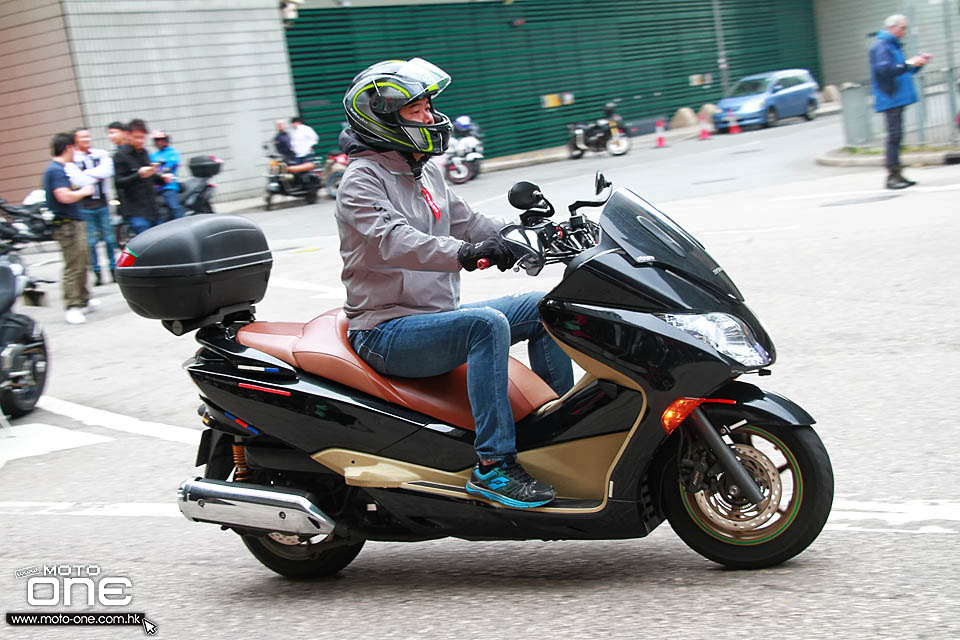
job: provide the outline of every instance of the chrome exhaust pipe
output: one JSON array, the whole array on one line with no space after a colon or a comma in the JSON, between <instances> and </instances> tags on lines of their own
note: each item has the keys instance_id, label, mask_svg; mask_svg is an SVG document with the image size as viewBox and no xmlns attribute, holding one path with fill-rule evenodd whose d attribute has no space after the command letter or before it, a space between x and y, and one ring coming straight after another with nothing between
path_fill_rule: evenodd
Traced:
<instances>
[{"instance_id":1,"label":"chrome exhaust pipe","mask_svg":"<svg viewBox=\"0 0 960 640\"><path fill-rule=\"evenodd\" d=\"M191 521L307 536L331 535L336 523L313 503L308 492L295 489L197 478L182 482L178 491L178 503L181 513Z\"/></svg>"}]
</instances>

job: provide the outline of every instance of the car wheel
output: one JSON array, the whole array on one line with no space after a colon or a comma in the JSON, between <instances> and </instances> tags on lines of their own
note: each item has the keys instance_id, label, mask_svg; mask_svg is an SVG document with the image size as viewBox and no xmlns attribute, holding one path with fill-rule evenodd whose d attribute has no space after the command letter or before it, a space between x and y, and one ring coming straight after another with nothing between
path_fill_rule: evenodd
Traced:
<instances>
[{"instance_id":1,"label":"car wheel","mask_svg":"<svg viewBox=\"0 0 960 640\"><path fill-rule=\"evenodd\" d=\"M773 106L769 106L766 112L766 121L762 124L763 128L771 127L776 125L778 119L778 115L776 110Z\"/></svg>"},{"instance_id":2,"label":"car wheel","mask_svg":"<svg viewBox=\"0 0 960 640\"><path fill-rule=\"evenodd\" d=\"M816 115L817 107L814 101L812 100L808 102L804 116L807 121L811 121L815 119Z\"/></svg>"}]
</instances>

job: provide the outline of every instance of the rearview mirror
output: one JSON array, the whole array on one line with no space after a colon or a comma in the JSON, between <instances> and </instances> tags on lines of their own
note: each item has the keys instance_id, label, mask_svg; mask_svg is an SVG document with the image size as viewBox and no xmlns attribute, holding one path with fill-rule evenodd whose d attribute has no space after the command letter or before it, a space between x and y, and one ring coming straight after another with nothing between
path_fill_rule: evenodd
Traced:
<instances>
[{"instance_id":1,"label":"rearview mirror","mask_svg":"<svg viewBox=\"0 0 960 640\"><path fill-rule=\"evenodd\" d=\"M598 196L603 190L612 185L598 169L595 175L595 192Z\"/></svg>"},{"instance_id":2,"label":"rearview mirror","mask_svg":"<svg viewBox=\"0 0 960 640\"><path fill-rule=\"evenodd\" d=\"M524 180L513 185L508 193L508 200L511 205L517 209L526 210L531 209L541 202L543 196L538 186Z\"/></svg>"}]
</instances>

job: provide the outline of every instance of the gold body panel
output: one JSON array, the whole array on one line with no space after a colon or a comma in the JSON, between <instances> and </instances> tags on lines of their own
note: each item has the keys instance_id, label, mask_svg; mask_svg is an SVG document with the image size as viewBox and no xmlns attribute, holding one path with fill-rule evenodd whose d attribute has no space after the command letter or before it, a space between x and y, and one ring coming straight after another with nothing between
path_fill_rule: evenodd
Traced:
<instances>
[{"instance_id":1,"label":"gold body panel","mask_svg":"<svg viewBox=\"0 0 960 640\"><path fill-rule=\"evenodd\" d=\"M643 398L642 408L630 430L552 445L519 453L518 460L531 475L554 486L559 497L600 502L584 508L572 508L544 506L526 511L566 513L592 513L602 510L613 493L610 476L647 411L646 394L636 381L588 356L571 348L558 340L562 349L587 372L575 387L582 388L595 379L605 379L640 392ZM369 454L340 449L327 449L313 454L313 459L343 476L347 485L376 488L396 488L487 502L497 507L510 508L466 493L464 488L473 467L456 472L449 472Z\"/></svg>"}]
</instances>

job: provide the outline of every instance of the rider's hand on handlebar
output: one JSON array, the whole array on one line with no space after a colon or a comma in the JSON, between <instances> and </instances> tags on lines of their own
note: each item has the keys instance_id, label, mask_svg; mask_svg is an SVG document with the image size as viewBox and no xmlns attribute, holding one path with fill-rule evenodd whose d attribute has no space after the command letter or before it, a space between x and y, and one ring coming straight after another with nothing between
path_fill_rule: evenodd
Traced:
<instances>
[{"instance_id":1,"label":"rider's hand on handlebar","mask_svg":"<svg viewBox=\"0 0 960 640\"><path fill-rule=\"evenodd\" d=\"M464 243L459 250L458 259L464 270L473 272L478 266L478 260L485 259L498 267L502 272L510 268L516 263L516 259L506 243L498 237L493 237L478 243Z\"/></svg>"}]
</instances>

